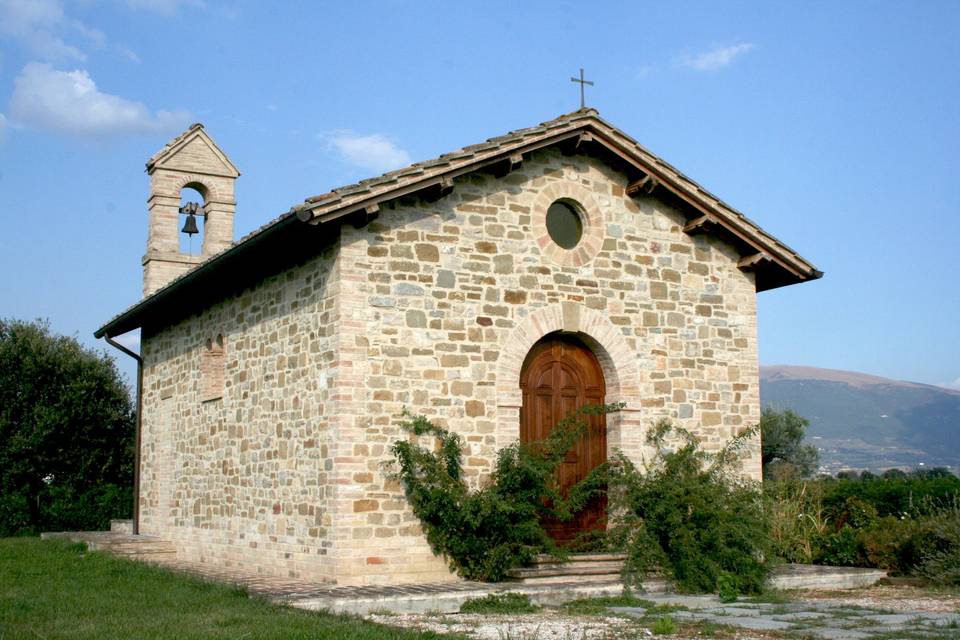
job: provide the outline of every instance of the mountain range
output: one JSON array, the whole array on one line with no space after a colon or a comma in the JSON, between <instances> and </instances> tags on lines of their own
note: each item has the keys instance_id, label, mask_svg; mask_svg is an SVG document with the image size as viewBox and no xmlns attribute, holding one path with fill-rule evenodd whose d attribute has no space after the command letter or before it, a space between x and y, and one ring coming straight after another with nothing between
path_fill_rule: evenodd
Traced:
<instances>
[{"instance_id":1,"label":"mountain range","mask_svg":"<svg viewBox=\"0 0 960 640\"><path fill-rule=\"evenodd\" d=\"M942 466L960 470L960 391L936 386L888 379L861 373L792 365L761 366L761 403L776 409L791 409L811 422L807 430L807 439L820 450L822 470L831 473L844 469L866 469L878 471L893 467L905 469Z\"/></svg>"}]
</instances>

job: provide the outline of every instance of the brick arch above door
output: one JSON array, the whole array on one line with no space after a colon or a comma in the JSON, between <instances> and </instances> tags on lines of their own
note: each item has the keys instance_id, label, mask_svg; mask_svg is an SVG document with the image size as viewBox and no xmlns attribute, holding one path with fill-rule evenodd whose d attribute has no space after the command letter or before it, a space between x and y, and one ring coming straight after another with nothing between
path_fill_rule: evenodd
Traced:
<instances>
[{"instance_id":1,"label":"brick arch above door","mask_svg":"<svg viewBox=\"0 0 960 640\"><path fill-rule=\"evenodd\" d=\"M497 365L496 392L497 402L497 446L505 446L519 437L519 414L522 401L520 378L523 362L532 347L546 335L558 331L576 334L595 354L601 366L606 386L606 403L624 403L624 409L608 417L608 447L622 449L631 457L640 453L642 442L640 419L641 400L639 371L636 353L619 329L604 314L575 302L564 302L535 310L514 328L502 344Z\"/></svg>"}]
</instances>

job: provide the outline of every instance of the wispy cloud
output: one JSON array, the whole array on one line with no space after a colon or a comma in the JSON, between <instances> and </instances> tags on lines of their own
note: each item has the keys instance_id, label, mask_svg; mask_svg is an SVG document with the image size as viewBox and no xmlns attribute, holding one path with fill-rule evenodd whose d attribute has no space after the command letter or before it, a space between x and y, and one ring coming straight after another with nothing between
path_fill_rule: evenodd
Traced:
<instances>
[{"instance_id":1,"label":"wispy cloud","mask_svg":"<svg viewBox=\"0 0 960 640\"><path fill-rule=\"evenodd\" d=\"M4 143L6 136L7 120L4 114L0 113L0 143Z\"/></svg>"},{"instance_id":2,"label":"wispy cloud","mask_svg":"<svg viewBox=\"0 0 960 640\"><path fill-rule=\"evenodd\" d=\"M204 0L125 0L125 3L129 8L137 10L145 10L167 15L171 15L177 13L181 7L191 7L202 8L206 6Z\"/></svg>"},{"instance_id":3,"label":"wispy cloud","mask_svg":"<svg viewBox=\"0 0 960 640\"><path fill-rule=\"evenodd\" d=\"M57 0L0 0L0 34L17 41L32 54L46 60L85 60L86 56L79 48L66 42L63 37L63 33L73 30L85 37L102 36L98 31L88 28L80 22L66 17L61 3Z\"/></svg>"},{"instance_id":4,"label":"wispy cloud","mask_svg":"<svg viewBox=\"0 0 960 640\"><path fill-rule=\"evenodd\" d=\"M361 168L373 171L383 172L401 167L412 163L409 154L398 146L386 135L377 133L366 135L359 135L349 131L337 131L330 134L320 134L320 139L326 141L336 149L344 161Z\"/></svg>"},{"instance_id":5,"label":"wispy cloud","mask_svg":"<svg viewBox=\"0 0 960 640\"><path fill-rule=\"evenodd\" d=\"M753 49L754 45L750 43L740 43L730 46L717 48L696 54L685 54L676 58L675 62L677 66L690 68L699 71L714 71L730 65L734 60Z\"/></svg>"},{"instance_id":6,"label":"wispy cloud","mask_svg":"<svg viewBox=\"0 0 960 640\"><path fill-rule=\"evenodd\" d=\"M11 122L19 126L83 136L134 134L172 131L186 126L191 117L184 111L157 111L153 113L142 103L99 91L93 79L85 70L60 71L41 63L31 63L26 65L14 81L14 88L9 105L8 112Z\"/></svg>"}]
</instances>

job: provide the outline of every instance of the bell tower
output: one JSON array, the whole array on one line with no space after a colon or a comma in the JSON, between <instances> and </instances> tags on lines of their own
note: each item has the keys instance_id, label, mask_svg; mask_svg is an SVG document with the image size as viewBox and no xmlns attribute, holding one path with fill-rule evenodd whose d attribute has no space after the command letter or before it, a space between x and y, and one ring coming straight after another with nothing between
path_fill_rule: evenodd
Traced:
<instances>
[{"instance_id":1,"label":"bell tower","mask_svg":"<svg viewBox=\"0 0 960 640\"><path fill-rule=\"evenodd\" d=\"M196 123L166 145L147 162L146 170L152 182L148 201L149 227L146 253L143 258L143 296L149 295L212 256L232 246L235 205L235 183L240 172L206 132L201 123ZM202 202L182 202L185 191L198 194ZM193 251L193 235L201 233L197 218L202 222L202 241Z\"/></svg>"}]
</instances>

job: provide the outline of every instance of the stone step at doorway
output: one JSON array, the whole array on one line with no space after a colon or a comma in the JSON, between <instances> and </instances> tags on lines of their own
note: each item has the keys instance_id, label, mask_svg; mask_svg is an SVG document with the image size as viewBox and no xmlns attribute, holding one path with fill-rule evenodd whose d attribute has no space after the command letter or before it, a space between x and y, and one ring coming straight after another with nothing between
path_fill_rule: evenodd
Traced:
<instances>
[{"instance_id":1,"label":"stone step at doorway","mask_svg":"<svg viewBox=\"0 0 960 640\"><path fill-rule=\"evenodd\" d=\"M536 556L531 566L512 569L508 574L513 580L522 584L587 583L591 584L608 583L619 583L622 578L621 573L625 559L625 554L607 553L578 553L570 555L566 561L544 554Z\"/></svg>"}]
</instances>

